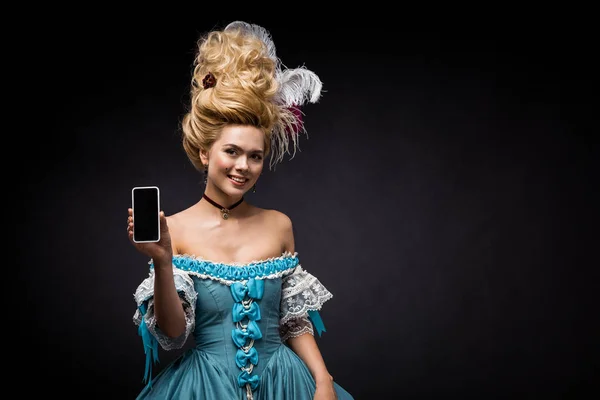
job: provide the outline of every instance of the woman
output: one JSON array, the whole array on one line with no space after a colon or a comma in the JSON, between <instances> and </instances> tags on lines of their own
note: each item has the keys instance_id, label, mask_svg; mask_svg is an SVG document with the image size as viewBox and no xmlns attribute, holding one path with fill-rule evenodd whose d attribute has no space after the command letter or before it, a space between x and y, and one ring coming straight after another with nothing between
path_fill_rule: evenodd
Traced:
<instances>
[{"instance_id":1,"label":"woman","mask_svg":"<svg viewBox=\"0 0 600 400\"><path fill-rule=\"evenodd\" d=\"M320 96L321 82L313 72L302 68L292 70L282 69L269 34L262 27L237 21L220 31L211 32L199 41L191 89L191 106L182 123L184 149L193 165L206 173L206 187L202 199L187 209L167 217L161 212L161 240L156 243L134 243L132 233L133 227L132 212L129 208L128 232L131 243L152 260L149 275L137 288L135 297L138 307L134 316L147 351L146 377L151 378L151 369L159 344L165 350L181 348L192 334L197 344L167 366L143 389L137 398L182 399L353 399L348 393L333 381L313 337L324 329L317 311L332 295L314 276L302 269L295 251L292 221L282 212L257 208L246 202L243 196L254 186L262 172L265 158L271 154L271 166L296 149L298 136L304 129L297 107L308 101L316 102Z\"/></svg>"}]
</instances>

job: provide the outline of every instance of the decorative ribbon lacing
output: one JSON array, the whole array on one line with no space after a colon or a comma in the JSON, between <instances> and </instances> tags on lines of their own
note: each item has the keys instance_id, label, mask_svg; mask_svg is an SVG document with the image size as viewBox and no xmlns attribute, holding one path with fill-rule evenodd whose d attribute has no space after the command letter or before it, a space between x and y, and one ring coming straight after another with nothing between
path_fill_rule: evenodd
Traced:
<instances>
[{"instance_id":1,"label":"decorative ribbon lacing","mask_svg":"<svg viewBox=\"0 0 600 400\"><path fill-rule=\"evenodd\" d=\"M253 393L257 388L260 380L259 376L253 373L254 366L258 365L259 357L258 353L254 347L254 341L262 338L262 333L257 323L261 318L259 304L254 301L262 299L264 291L264 281L252 278L245 282L235 282L231 284L230 288L234 302L232 312L232 317L236 327L232 331L232 339L238 349L236 353L235 360L236 364L241 370L237 380L240 387L246 389L246 395L248 400L253 400Z\"/></svg>"}]
</instances>

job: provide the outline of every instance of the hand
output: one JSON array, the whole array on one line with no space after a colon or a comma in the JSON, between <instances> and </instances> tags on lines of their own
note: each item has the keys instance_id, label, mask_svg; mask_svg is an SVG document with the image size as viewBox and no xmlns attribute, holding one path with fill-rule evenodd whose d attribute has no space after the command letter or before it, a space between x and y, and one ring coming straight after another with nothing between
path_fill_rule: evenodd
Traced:
<instances>
[{"instance_id":1,"label":"hand","mask_svg":"<svg viewBox=\"0 0 600 400\"><path fill-rule=\"evenodd\" d=\"M171 265L172 256L172 248L170 235L166 218L163 211L160 211L160 241L151 243L137 243L133 241L133 226L134 226L131 207L128 210L128 219L127 226L128 238L137 250L154 260L155 264L160 260L166 264Z\"/></svg>"},{"instance_id":2,"label":"hand","mask_svg":"<svg viewBox=\"0 0 600 400\"><path fill-rule=\"evenodd\" d=\"M327 381L317 383L315 394L312 400L337 400L337 395L334 388L332 379Z\"/></svg>"}]
</instances>

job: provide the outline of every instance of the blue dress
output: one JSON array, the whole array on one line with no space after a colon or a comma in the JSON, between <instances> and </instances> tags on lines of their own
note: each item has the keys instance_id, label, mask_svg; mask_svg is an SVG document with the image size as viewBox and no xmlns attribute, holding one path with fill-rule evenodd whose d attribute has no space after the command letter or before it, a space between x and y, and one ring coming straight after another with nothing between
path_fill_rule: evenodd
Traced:
<instances>
[{"instance_id":1,"label":"blue dress","mask_svg":"<svg viewBox=\"0 0 600 400\"><path fill-rule=\"evenodd\" d=\"M151 262L148 276L138 287L135 294L137 307L133 320L143 341L146 354L146 384L137 399L208 399L227 400L231 399L278 400L312 400L315 392L315 382L306 365L285 343L288 338L306 334L320 333L325 330L317 310L333 296L317 279L302 268L296 253L284 253L279 257L239 265L218 263L187 255L174 255L173 268L176 288L182 300L186 317L186 330L179 338L169 338L157 327L153 304L154 270ZM187 350L152 379L152 365L158 361L157 354L159 344L165 350L182 348L190 335L194 337L195 347ZM334 381L334 386L339 400L353 400L351 395Z\"/></svg>"}]
</instances>

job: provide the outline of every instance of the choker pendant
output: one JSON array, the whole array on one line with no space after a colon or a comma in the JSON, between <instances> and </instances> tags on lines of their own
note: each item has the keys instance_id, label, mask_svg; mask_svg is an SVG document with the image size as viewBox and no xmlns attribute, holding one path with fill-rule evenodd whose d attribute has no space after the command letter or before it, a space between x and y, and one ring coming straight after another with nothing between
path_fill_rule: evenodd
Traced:
<instances>
[{"instance_id":1,"label":"choker pendant","mask_svg":"<svg viewBox=\"0 0 600 400\"><path fill-rule=\"evenodd\" d=\"M244 198L242 197L239 201L232 205L228 208L226 208L209 198L205 193L202 197L206 200L211 204L217 208L218 208L221 213L223 220L227 220L231 211L232 210L243 202Z\"/></svg>"}]
</instances>

